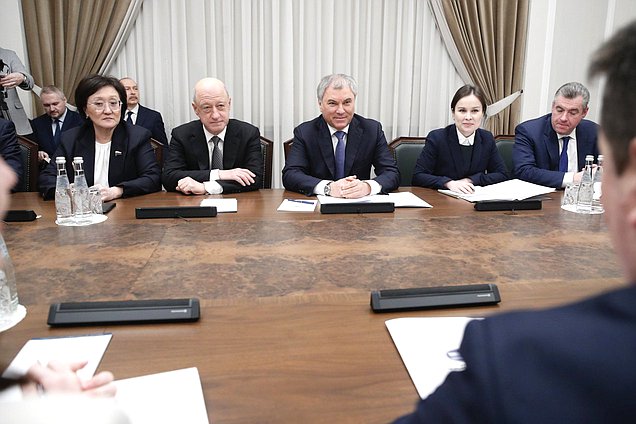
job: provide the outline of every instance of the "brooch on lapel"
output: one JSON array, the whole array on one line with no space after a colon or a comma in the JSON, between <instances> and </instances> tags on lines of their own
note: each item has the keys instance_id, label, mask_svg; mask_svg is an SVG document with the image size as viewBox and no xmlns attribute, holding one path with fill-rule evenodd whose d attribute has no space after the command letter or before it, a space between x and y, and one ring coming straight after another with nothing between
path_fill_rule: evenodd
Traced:
<instances>
[{"instance_id":1,"label":"brooch on lapel","mask_svg":"<svg viewBox=\"0 0 636 424\"><path fill-rule=\"evenodd\" d=\"M122 152L117 150L115 150L114 155L115 156L121 156L122 154Z\"/></svg>"}]
</instances>

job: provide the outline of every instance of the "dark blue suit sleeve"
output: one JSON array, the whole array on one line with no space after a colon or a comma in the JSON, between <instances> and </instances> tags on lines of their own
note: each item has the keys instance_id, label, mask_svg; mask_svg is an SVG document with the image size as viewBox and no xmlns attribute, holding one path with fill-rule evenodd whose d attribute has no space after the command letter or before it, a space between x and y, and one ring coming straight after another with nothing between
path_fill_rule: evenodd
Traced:
<instances>
[{"instance_id":1,"label":"dark blue suit sleeve","mask_svg":"<svg viewBox=\"0 0 636 424\"><path fill-rule=\"evenodd\" d=\"M399 187L400 179L399 171L395 160L388 147L388 144L384 133L380 124L378 122L373 166L376 176L373 180L380 184L383 193L387 193L395 190Z\"/></svg>"},{"instance_id":2,"label":"dark blue suit sleeve","mask_svg":"<svg viewBox=\"0 0 636 424\"><path fill-rule=\"evenodd\" d=\"M487 165L485 170L488 172L481 171L469 176L474 185L485 186L501 182L509 179L508 171L498 150L493 137L488 140L483 140L483 144L484 149L482 152L486 157Z\"/></svg>"},{"instance_id":3,"label":"dark blue suit sleeve","mask_svg":"<svg viewBox=\"0 0 636 424\"><path fill-rule=\"evenodd\" d=\"M15 126L12 121L0 120L0 154L3 158L16 174L19 180L21 180L23 176L23 167L20 148L18 144Z\"/></svg>"},{"instance_id":4,"label":"dark blue suit sleeve","mask_svg":"<svg viewBox=\"0 0 636 424\"><path fill-rule=\"evenodd\" d=\"M513 148L513 159L514 169L513 173L516 178L533 183L545 186L557 188L561 188L565 172L549 170L539 166L537 162L538 149L545 145L546 141L538 139L543 136L533 131L527 125L521 124L515 128L515 142Z\"/></svg>"},{"instance_id":5,"label":"dark blue suit sleeve","mask_svg":"<svg viewBox=\"0 0 636 424\"><path fill-rule=\"evenodd\" d=\"M314 187L323 179L311 175L311 169L310 158L312 153L309 150L308 141L304 138L303 125L294 128L294 135L292 147L286 161L282 174L282 180L284 187L288 190L299 192L308 195L313 194Z\"/></svg>"},{"instance_id":6,"label":"dark blue suit sleeve","mask_svg":"<svg viewBox=\"0 0 636 424\"><path fill-rule=\"evenodd\" d=\"M445 188L445 184L452 179L447 176L434 175L436 165L438 162L440 153L438 144L445 141L439 139L440 130L429 133L425 144L416 163L412 181L412 185L438 189Z\"/></svg>"}]
</instances>

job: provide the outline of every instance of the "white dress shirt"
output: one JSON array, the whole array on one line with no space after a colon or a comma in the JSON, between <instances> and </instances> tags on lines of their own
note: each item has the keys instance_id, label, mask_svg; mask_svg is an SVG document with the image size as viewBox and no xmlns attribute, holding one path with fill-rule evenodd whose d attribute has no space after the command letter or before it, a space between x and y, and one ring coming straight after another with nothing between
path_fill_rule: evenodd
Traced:
<instances>
[{"instance_id":1,"label":"white dress shirt","mask_svg":"<svg viewBox=\"0 0 636 424\"><path fill-rule=\"evenodd\" d=\"M219 194L223 193L223 187L216 181L220 179L218 169L214 169L210 171L210 180L206 182L203 182L205 190L209 194ZM208 161L211 162L212 154L214 148L214 144L212 138L215 136L211 133L203 126L204 133L207 141L208 149ZM218 143L219 150L223 153L224 139L227 131L227 127L225 127L222 132L216 135L220 140Z\"/></svg>"},{"instance_id":2,"label":"white dress shirt","mask_svg":"<svg viewBox=\"0 0 636 424\"><path fill-rule=\"evenodd\" d=\"M107 143L103 143L95 142L95 150L94 173L94 185L100 185L105 188L110 187L108 178L110 155L111 146L112 142L110 141Z\"/></svg>"},{"instance_id":3,"label":"white dress shirt","mask_svg":"<svg viewBox=\"0 0 636 424\"><path fill-rule=\"evenodd\" d=\"M578 167L578 154L576 138L576 127L571 134L557 134L559 146L559 155L561 154L563 147L563 142L562 138L566 136L570 137L567 148L568 162L568 171L564 175L562 183L562 187L565 187L568 183L572 183L575 174L581 170Z\"/></svg>"}]
</instances>

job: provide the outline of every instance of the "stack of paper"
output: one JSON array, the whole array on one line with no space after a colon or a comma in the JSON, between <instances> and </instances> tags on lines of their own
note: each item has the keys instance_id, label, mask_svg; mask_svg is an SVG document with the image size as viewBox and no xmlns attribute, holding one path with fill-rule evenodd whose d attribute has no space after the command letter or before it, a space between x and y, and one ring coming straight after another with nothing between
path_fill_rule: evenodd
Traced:
<instances>
[{"instance_id":1,"label":"stack of paper","mask_svg":"<svg viewBox=\"0 0 636 424\"><path fill-rule=\"evenodd\" d=\"M514 179L487 186L475 186L475 192L470 194L465 194L443 189L437 190L441 193L454 197L463 199L472 202L483 201L502 200L515 201L527 199L532 197L549 193L556 189L535 184L517 179Z\"/></svg>"}]
</instances>

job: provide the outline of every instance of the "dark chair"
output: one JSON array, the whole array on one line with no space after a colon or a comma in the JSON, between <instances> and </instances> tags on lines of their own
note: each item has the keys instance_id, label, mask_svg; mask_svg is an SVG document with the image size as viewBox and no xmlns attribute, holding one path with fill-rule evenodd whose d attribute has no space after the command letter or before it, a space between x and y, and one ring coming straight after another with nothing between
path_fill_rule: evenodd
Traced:
<instances>
[{"instance_id":1,"label":"dark chair","mask_svg":"<svg viewBox=\"0 0 636 424\"><path fill-rule=\"evenodd\" d=\"M389 143L389 148L395 158L400 174L400 186L411 186L414 169L418 158L426 141L426 137L398 137Z\"/></svg>"},{"instance_id":2,"label":"dark chair","mask_svg":"<svg viewBox=\"0 0 636 424\"><path fill-rule=\"evenodd\" d=\"M22 136L18 136L18 142L21 153L21 159L23 167L23 173L20 177L20 181L14 190L18 192L32 192L37 191L37 184L39 171L38 158L38 144Z\"/></svg>"},{"instance_id":3,"label":"dark chair","mask_svg":"<svg viewBox=\"0 0 636 424\"><path fill-rule=\"evenodd\" d=\"M284 152L285 160L287 160L287 156L288 157L292 147L293 143L293 139L291 139L284 142L283 143Z\"/></svg>"},{"instance_id":4,"label":"dark chair","mask_svg":"<svg viewBox=\"0 0 636 424\"><path fill-rule=\"evenodd\" d=\"M510 175L512 175L514 167L512 158L513 154L514 139L515 139L514 135L499 135L495 137L496 146L499 152Z\"/></svg>"},{"instance_id":5,"label":"dark chair","mask_svg":"<svg viewBox=\"0 0 636 424\"><path fill-rule=\"evenodd\" d=\"M158 163L161 169L162 167L163 169L163 158L164 148L165 146L159 141L151 137L150 142L152 147Z\"/></svg>"},{"instance_id":6,"label":"dark chair","mask_svg":"<svg viewBox=\"0 0 636 424\"><path fill-rule=\"evenodd\" d=\"M263 172L262 189L271 189L272 185L272 179L273 157L273 147L274 143L262 136L260 136L261 153L262 153L264 167Z\"/></svg>"}]
</instances>

